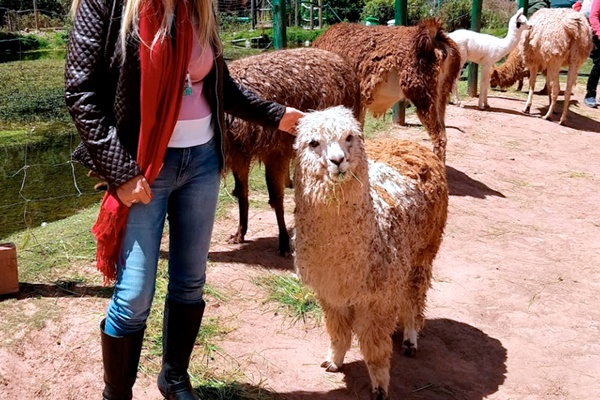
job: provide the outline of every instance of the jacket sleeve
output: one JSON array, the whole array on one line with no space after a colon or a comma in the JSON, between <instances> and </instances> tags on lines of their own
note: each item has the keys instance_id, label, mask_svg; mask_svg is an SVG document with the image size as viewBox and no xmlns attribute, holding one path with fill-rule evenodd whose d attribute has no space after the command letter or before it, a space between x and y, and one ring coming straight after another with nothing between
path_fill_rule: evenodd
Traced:
<instances>
[{"instance_id":1,"label":"jacket sleeve","mask_svg":"<svg viewBox=\"0 0 600 400\"><path fill-rule=\"evenodd\" d=\"M65 71L65 102L83 142L74 154L76 158L107 181L110 187L115 188L142 172L133 157L123 146L119 140L113 118L110 118L115 99L111 91L107 90L108 78L107 64L105 60L105 49L110 19L109 10L114 6L111 0L82 0L75 16L73 29L69 41Z\"/></svg>"},{"instance_id":2,"label":"jacket sleeve","mask_svg":"<svg viewBox=\"0 0 600 400\"><path fill-rule=\"evenodd\" d=\"M265 100L258 96L255 92L235 81L230 74L226 64L223 62L224 68L223 74L224 88L224 111L229 114L249 122L257 124L270 129L276 129L284 114L286 107L276 102Z\"/></svg>"}]
</instances>

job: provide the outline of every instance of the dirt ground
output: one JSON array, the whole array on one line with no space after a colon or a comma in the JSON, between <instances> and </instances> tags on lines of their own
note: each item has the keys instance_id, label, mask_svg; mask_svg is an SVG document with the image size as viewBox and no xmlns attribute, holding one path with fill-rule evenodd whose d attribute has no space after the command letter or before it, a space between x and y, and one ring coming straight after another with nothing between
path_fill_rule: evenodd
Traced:
<instances>
[{"instance_id":1,"label":"dirt ground","mask_svg":"<svg viewBox=\"0 0 600 400\"><path fill-rule=\"evenodd\" d=\"M600 399L600 122L600 110L583 109L584 104L573 101L567 127L538 118L546 109L546 97L536 96L531 117L520 114L524 100L503 92L491 92L489 112L476 110L476 99L468 99L465 109L450 105L447 114L447 170L451 194L449 216L443 244L434 265L434 282L429 294L426 326L420 335L418 356L411 360L400 355L400 340L396 340L391 372L390 398L400 399ZM216 226L207 281L230 295L229 301L210 301L206 315L221 317L231 330L219 343L214 360L206 361L217 371L236 372L241 382L271 390L291 400L346 400L369 398L369 377L355 342L342 373L327 373L318 366L326 354L328 341L323 326L293 322L264 302L265 293L254 284L251 278L266 273L288 273L294 270L292 259L276 256L276 228L272 211L252 208L247 244L229 245L225 240L236 229L236 213ZM44 297L21 295L19 302L27 317L34 317L38 302L52 302L57 306L36 331L13 332L0 348L0 399L99 399L102 386L98 325L107 304L106 291L91 287L83 297ZM393 128L384 135L415 140L430 146L427 135L412 116L407 127ZM134 392L134 399L160 399L153 376L141 370ZM288 199L288 222L293 227L291 212L293 205ZM581 85L576 88L575 100L582 100Z\"/></svg>"}]
</instances>

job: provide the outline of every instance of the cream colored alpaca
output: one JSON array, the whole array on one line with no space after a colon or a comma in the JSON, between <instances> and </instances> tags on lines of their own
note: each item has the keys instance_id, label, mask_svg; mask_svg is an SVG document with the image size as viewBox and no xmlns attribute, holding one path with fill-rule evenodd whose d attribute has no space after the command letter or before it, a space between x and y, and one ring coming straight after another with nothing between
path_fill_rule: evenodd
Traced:
<instances>
[{"instance_id":1,"label":"cream colored alpaca","mask_svg":"<svg viewBox=\"0 0 600 400\"><path fill-rule=\"evenodd\" d=\"M583 14L570 9L541 9L534 13L530 20L531 28L524 36L519 45L519 49L526 67L529 71L529 95L523 113L530 113L537 73L546 69L546 80L548 85L550 104L544 119L551 120L560 90L559 73L562 66L568 66L568 74L564 97L563 108L559 123L563 125L566 121L572 88L575 84L579 69L589 55L592 48L592 34L590 25Z\"/></svg>"},{"instance_id":2,"label":"cream colored alpaca","mask_svg":"<svg viewBox=\"0 0 600 400\"><path fill-rule=\"evenodd\" d=\"M392 344L391 335L397 328L403 330L403 347L406 355L414 355L417 349L417 335L424 323L424 311L427 291L430 286L432 263L440 245L447 215L448 193L444 164L433 152L413 142L390 139L369 143L368 158L359 124L347 108L335 107L311 113L300 120L295 144L296 156L294 161L295 213L295 266L302 280L315 290L325 314L326 328L330 338L329 354L321 366L332 372L338 371L351 344L352 332L356 334L368 369L375 399L387 399L390 376L389 372Z\"/></svg>"}]
</instances>

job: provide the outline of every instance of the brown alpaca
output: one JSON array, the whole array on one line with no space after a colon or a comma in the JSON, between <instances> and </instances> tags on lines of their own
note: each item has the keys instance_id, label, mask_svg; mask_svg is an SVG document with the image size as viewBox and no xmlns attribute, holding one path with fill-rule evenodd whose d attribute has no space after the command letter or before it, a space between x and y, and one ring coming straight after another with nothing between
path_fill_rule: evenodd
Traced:
<instances>
[{"instance_id":1,"label":"brown alpaca","mask_svg":"<svg viewBox=\"0 0 600 400\"><path fill-rule=\"evenodd\" d=\"M490 86L493 88L498 87L503 88L507 88L513 85L517 82L519 83L518 90L521 90L523 85L523 79L529 77L529 72L525 66L523 59L520 52L519 47L516 47L508 56L506 60L502 65L493 68L490 77Z\"/></svg>"},{"instance_id":2,"label":"brown alpaca","mask_svg":"<svg viewBox=\"0 0 600 400\"><path fill-rule=\"evenodd\" d=\"M374 399L387 399L390 377L389 371L392 352L392 334L398 329L403 331L403 348L406 355L413 356L417 349L417 336L424 323L424 308L432 274L432 264L440 246L447 216L448 192L444 165L433 152L414 142L389 139L368 142L366 152L360 127L350 112L341 106L309 114L299 121L294 167L295 213L295 266L302 281L314 289L325 314L326 328L330 338L329 352L322 366L330 372L336 372L342 367L346 352L350 349L352 334L356 334L371 380Z\"/></svg>"},{"instance_id":3,"label":"brown alpaca","mask_svg":"<svg viewBox=\"0 0 600 400\"><path fill-rule=\"evenodd\" d=\"M428 19L415 26L408 27L366 26L359 24L339 23L332 26L314 42L313 47L332 51L347 59L355 67L361 83L361 97L362 107L370 111L376 117L382 115L399 100L408 99L415 105L418 117L431 137L435 154L444 162L446 149L445 111L453 84L460 71L460 53L455 43L447 37L439 20Z\"/></svg>"},{"instance_id":4,"label":"brown alpaca","mask_svg":"<svg viewBox=\"0 0 600 400\"><path fill-rule=\"evenodd\" d=\"M579 69L588 57L592 48L592 37L591 28L587 19L583 14L570 9L558 8L554 9L541 9L534 13L530 20L532 27L524 36L519 45L519 49L526 67L529 71L529 95L523 113L530 113L537 73L546 70L547 82L549 91L550 105L544 119L551 120L560 90L559 73L561 67L568 67L568 74L564 97L563 108L559 123L563 124L566 122L572 88L575 84Z\"/></svg>"},{"instance_id":5,"label":"brown alpaca","mask_svg":"<svg viewBox=\"0 0 600 400\"><path fill-rule=\"evenodd\" d=\"M354 114L357 119L362 120L358 82L352 66L335 54L322 50L308 48L271 52L234 61L229 64L229 69L233 78L263 97L304 111L318 110L337 105L342 105L354 109ZM239 224L237 232L231 236L230 243L240 243L244 241L248 226L248 176L252 164L258 162L264 165L270 205L274 208L279 230L278 252L283 255L290 252L289 236L284 217L284 194L286 182L289 178L289 166L293 156L293 136L277 130L267 130L259 126L228 116L224 137L225 166L233 173L235 184L233 195L238 199L239 211Z\"/></svg>"}]
</instances>

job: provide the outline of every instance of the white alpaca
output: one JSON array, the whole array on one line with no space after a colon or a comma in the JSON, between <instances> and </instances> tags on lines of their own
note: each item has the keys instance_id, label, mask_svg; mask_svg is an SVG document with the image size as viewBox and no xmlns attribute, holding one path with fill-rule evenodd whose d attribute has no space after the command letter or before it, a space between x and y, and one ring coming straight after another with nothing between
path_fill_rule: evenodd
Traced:
<instances>
[{"instance_id":1,"label":"white alpaca","mask_svg":"<svg viewBox=\"0 0 600 400\"><path fill-rule=\"evenodd\" d=\"M326 328L330 338L329 354L321 366L334 373L342 367L346 352L350 349L352 333L356 334L371 378L373 397L379 400L387 398L390 378L389 371L392 348L392 335L397 328L403 330L403 347L406 355L413 356L417 349L417 336L424 323L424 309L432 272L432 264L440 245L447 216L448 192L444 164L433 152L414 142L387 138L368 142L366 150L360 126L349 110L340 106L308 114L299 121L295 143L296 155L294 167L295 209L295 264L302 281L314 289L325 314Z\"/></svg>"},{"instance_id":2,"label":"white alpaca","mask_svg":"<svg viewBox=\"0 0 600 400\"><path fill-rule=\"evenodd\" d=\"M519 42L523 31L530 28L527 18L523 14L523 9L521 8L510 18L507 35L503 38L498 38L490 35L462 29L449 33L448 36L455 41L459 48L461 55L462 64L468 61L476 63L482 66L480 78L480 92L479 96L478 107L482 110L489 106L487 99L491 71L494 64L513 50ZM455 98L458 104L460 104L458 96L457 84L455 84L453 89Z\"/></svg>"}]
</instances>

